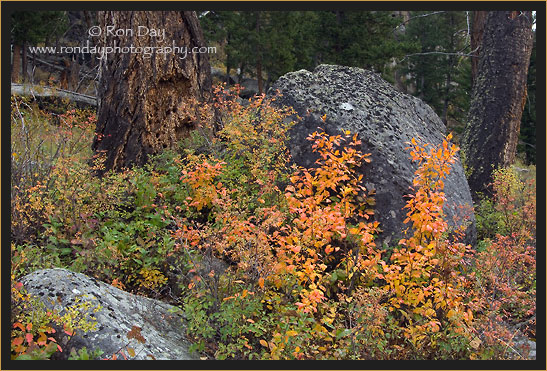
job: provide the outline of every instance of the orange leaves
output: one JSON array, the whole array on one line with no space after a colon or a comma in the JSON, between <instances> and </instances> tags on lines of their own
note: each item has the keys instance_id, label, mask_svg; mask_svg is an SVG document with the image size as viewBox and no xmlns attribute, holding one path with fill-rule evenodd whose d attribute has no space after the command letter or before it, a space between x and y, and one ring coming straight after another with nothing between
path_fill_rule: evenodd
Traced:
<instances>
[{"instance_id":1,"label":"orange leaves","mask_svg":"<svg viewBox=\"0 0 547 371\"><path fill-rule=\"evenodd\" d=\"M308 139L314 142L312 146L313 150L319 153L318 167L311 169L300 169L290 177L291 184L285 188L285 198L292 216L285 233L276 236L283 257L289 265L279 264L279 268L297 278L298 282L304 286L300 291L300 300L296 304L300 312L315 313L319 304L326 300L324 282L329 282L330 275L325 272L327 267L326 262L344 272L348 280L355 281L366 275L375 274L379 256L374 250L374 237L378 224L365 221L371 213L362 213L360 196L370 197L362 185L363 175L355 173L354 169L367 159L356 147L361 144L357 137L346 131L344 135L330 136L323 132L311 134ZM349 243L356 245L357 254L353 256L350 248L339 256L341 244ZM347 224L350 218L359 218L357 225Z\"/></svg>"},{"instance_id":2,"label":"orange leaves","mask_svg":"<svg viewBox=\"0 0 547 371\"><path fill-rule=\"evenodd\" d=\"M444 220L443 207L445 200L443 179L450 173L450 166L455 160L455 155L458 149L455 145L449 144L450 134L439 146L423 145L413 137L410 143L411 157L419 166L415 173L413 184L416 190L414 195L410 195L405 207L408 211L405 223L411 223L414 232L411 236L399 241L400 247L391 256L392 264L383 266L387 285L392 294L388 301L392 308L399 308L410 323L405 329L405 336L416 346L425 346L423 334L426 332L435 333L448 324L457 328L464 326L462 322L456 321L453 312L463 310L462 298L465 294L462 285L461 273L455 268L461 263L463 245L446 240L444 234L448 228L448 223ZM449 317L444 313L451 313ZM447 307L453 311L448 312Z\"/></svg>"},{"instance_id":3,"label":"orange leaves","mask_svg":"<svg viewBox=\"0 0 547 371\"><path fill-rule=\"evenodd\" d=\"M217 299L221 307L240 309L239 304L248 301L254 284L257 298L262 296L270 309L274 307L298 309L295 315L304 317L318 328L332 327L338 307L329 302L336 294L375 280L381 253L375 250L374 239L379 223L370 221L373 203L372 195L363 185L363 175L356 173L356 168L369 159L359 151L360 140L349 132L337 136L315 133L310 136L314 149L319 155L318 166L311 169L295 169L278 184L288 184L283 191L271 185L280 177L271 175L272 152L267 148L278 144L270 141L264 147L262 130L275 130L261 124L259 117L262 113L258 110L247 117L248 121L235 123L221 134L235 140L226 144L233 157L225 157L226 163L202 156L188 156L189 164L183 174L182 181L190 193L183 206L191 206L190 215L179 219L175 236L179 245L191 248L194 243L218 256L227 257L235 263L233 269L247 289L237 292L232 287ZM297 358L314 356L295 347L285 348L288 342L295 341L301 330L288 326L284 331L276 330L279 335L258 340L273 358L282 358L289 354ZM189 288L201 290L213 279L206 277L196 268ZM258 328L262 321L244 318L239 324ZM323 323L325 311L334 310L328 323ZM320 334L323 340L335 338L330 331ZM282 304L273 299L284 293ZM321 352L327 352L327 346L321 343ZM234 121L246 118L233 116ZM198 223L193 215L202 217ZM270 169L260 169L266 163ZM240 342L244 351L247 343ZM251 156L259 156L256 161Z\"/></svg>"},{"instance_id":4,"label":"orange leaves","mask_svg":"<svg viewBox=\"0 0 547 371\"><path fill-rule=\"evenodd\" d=\"M13 329L11 343L11 350L18 356L28 353L35 350L44 353L50 349L62 351L62 348L56 344L56 340L48 335L55 333L55 330L51 327L47 325L34 326L32 322L27 323L25 327L21 322L15 322L13 325Z\"/></svg>"},{"instance_id":5,"label":"orange leaves","mask_svg":"<svg viewBox=\"0 0 547 371\"><path fill-rule=\"evenodd\" d=\"M322 286L317 286L314 284L309 285L310 290L306 289L302 289L300 293L301 298L301 302L296 302L297 308L298 306L298 311L302 311L304 313L313 313L317 312L317 305L322 302L325 298L323 289L326 289Z\"/></svg>"},{"instance_id":6,"label":"orange leaves","mask_svg":"<svg viewBox=\"0 0 547 371\"><path fill-rule=\"evenodd\" d=\"M213 166L209 161L203 161L202 163L194 163L193 170L189 171L184 170L180 179L185 183L189 185L193 195L190 199L190 205L200 211L205 207L210 207L217 203L220 198L227 195L226 191L221 182L215 182L215 178L222 172L222 168L225 163L221 161L216 162ZM194 161L198 160L196 157Z\"/></svg>"}]
</instances>

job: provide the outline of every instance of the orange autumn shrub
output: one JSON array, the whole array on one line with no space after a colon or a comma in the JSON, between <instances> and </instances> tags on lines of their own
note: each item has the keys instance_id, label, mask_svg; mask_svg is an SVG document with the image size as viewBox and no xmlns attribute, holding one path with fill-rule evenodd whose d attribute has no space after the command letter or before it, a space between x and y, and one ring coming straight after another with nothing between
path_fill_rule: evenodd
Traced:
<instances>
[{"instance_id":1,"label":"orange autumn shrub","mask_svg":"<svg viewBox=\"0 0 547 371\"><path fill-rule=\"evenodd\" d=\"M344 138L340 135L335 136L314 132L308 139L314 141L313 150L319 154L318 167L310 169L301 169L291 177L291 185L287 186L285 195L289 212L289 223L279 232L273 232L279 243L277 251L278 264L276 273L282 275L286 273L293 275L301 286L300 301L296 303L299 309L304 312L316 312L318 304L326 299L327 289L333 280L341 288L350 291L356 286L374 278L373 268L378 263L379 255L375 250L374 235L377 231L378 222L369 222L372 212L367 203L357 203L357 196L366 196L370 205L374 202L361 182L364 176L355 174L355 170L363 162L371 161L356 148L361 142L357 139L357 135L352 136L347 131ZM338 274L345 278L338 281ZM344 141L349 142L343 146Z\"/></svg>"},{"instance_id":2,"label":"orange autumn shrub","mask_svg":"<svg viewBox=\"0 0 547 371\"><path fill-rule=\"evenodd\" d=\"M443 190L445 179L450 170L450 165L455 162L455 155L458 149L456 145L448 143L452 135L448 135L439 147L419 143L413 137L410 149L411 158L419 164L413 182L415 194L410 195L405 208L408 209L406 222L411 224L413 232L408 233L408 237L400 241L398 249L392 254L390 263L383 263L383 275L390 293L387 303L389 311L401 330L405 343L410 343L408 357L436 358L446 356L443 351L452 337L458 337L462 348L454 347L448 349L451 357L458 357L460 352L464 355L466 351L465 342L471 340L471 327L473 314L466 304L465 279L461 267L464 263L463 259L469 246L451 240L447 234L448 226L443 213L445 198Z\"/></svg>"}]
</instances>

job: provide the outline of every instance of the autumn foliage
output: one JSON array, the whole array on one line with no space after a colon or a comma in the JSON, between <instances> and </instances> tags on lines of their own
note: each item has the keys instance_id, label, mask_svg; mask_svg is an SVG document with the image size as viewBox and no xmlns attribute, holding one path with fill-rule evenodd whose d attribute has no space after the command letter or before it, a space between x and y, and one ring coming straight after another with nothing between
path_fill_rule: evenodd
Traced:
<instances>
[{"instance_id":1,"label":"autumn foliage","mask_svg":"<svg viewBox=\"0 0 547 371\"><path fill-rule=\"evenodd\" d=\"M68 111L61 126L49 125L34 107L34 130L46 132L66 131L60 136L50 135L51 152L65 143L74 143L74 152L65 147L63 156L43 150L42 161L48 160L48 167L39 167L27 160L20 162L22 141L12 155L12 163L25 175L12 192L12 304L12 358L49 358L66 350L52 323L69 332L89 330L93 319L78 317L78 306L64 314L42 310L16 281L35 269L59 266L92 275L122 289L177 303L187 316L181 328L205 357L219 359L504 359L526 357L525 351L514 344L514 326L525 323L527 335L535 337L535 183L521 180L516 173L502 169L497 173L493 186L495 197L479 209L478 218L483 238L477 247L467 246L457 240L462 231L449 227L443 209L445 205L444 182L457 158L458 147L452 143L450 134L437 146L413 138L408 144L410 159L417 167L405 207L407 213L405 237L393 246L379 247L376 241L382 229L374 217L374 192L366 188L362 165L371 161L358 136L347 131L331 136L319 129L307 137L318 161L310 169L291 165L287 142L294 112L276 107L262 96L241 104L234 93L218 87L214 107L203 107L202 114L216 110L216 122L207 118L176 151L166 151L142 167L94 176L105 159L77 152L94 117L83 112ZM21 133L23 114L12 117L12 128ZM101 355L103 359L128 358L131 349L112 355ZM83 350L72 356L87 359L92 356ZM21 111L22 101L14 100L12 104Z\"/></svg>"}]
</instances>

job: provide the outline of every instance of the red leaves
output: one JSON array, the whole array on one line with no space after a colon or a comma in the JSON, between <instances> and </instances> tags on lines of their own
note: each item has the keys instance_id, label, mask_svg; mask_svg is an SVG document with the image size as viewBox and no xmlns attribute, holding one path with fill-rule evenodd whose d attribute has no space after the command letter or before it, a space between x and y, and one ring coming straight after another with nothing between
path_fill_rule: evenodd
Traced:
<instances>
[{"instance_id":1,"label":"red leaves","mask_svg":"<svg viewBox=\"0 0 547 371\"><path fill-rule=\"evenodd\" d=\"M135 339L141 343L143 344L147 341L145 339L141 334L141 329L139 326L133 325L131 330L127 333L127 338L130 339Z\"/></svg>"},{"instance_id":2,"label":"red leaves","mask_svg":"<svg viewBox=\"0 0 547 371\"><path fill-rule=\"evenodd\" d=\"M22 345L24 341L24 338L22 337L17 337L13 339L12 340L12 345L17 346Z\"/></svg>"}]
</instances>

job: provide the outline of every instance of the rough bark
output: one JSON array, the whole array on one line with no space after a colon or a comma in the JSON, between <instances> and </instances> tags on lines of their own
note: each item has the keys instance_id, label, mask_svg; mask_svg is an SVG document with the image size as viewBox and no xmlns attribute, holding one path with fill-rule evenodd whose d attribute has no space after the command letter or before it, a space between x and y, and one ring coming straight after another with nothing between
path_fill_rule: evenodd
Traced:
<instances>
[{"instance_id":1,"label":"rough bark","mask_svg":"<svg viewBox=\"0 0 547 371\"><path fill-rule=\"evenodd\" d=\"M486 18L488 11L474 11L472 20L471 41L471 49L474 55L471 59L471 70L472 84L476 79L478 69L479 59L481 53L481 48L482 40Z\"/></svg>"},{"instance_id":2,"label":"rough bark","mask_svg":"<svg viewBox=\"0 0 547 371\"><path fill-rule=\"evenodd\" d=\"M27 43L25 42L23 43L22 52L22 82L26 82L28 78L28 68L27 47Z\"/></svg>"},{"instance_id":3,"label":"rough bark","mask_svg":"<svg viewBox=\"0 0 547 371\"><path fill-rule=\"evenodd\" d=\"M19 44L14 44L13 47L13 57L12 68L11 81L14 82L19 82L21 65L21 45Z\"/></svg>"},{"instance_id":4,"label":"rough bark","mask_svg":"<svg viewBox=\"0 0 547 371\"><path fill-rule=\"evenodd\" d=\"M159 53L157 48L151 54L114 52L105 56L101 61L101 74L98 93L99 99L97 134L92 148L97 152L106 152L106 170L145 164L150 155L161 152L164 148L173 148L180 139L187 137L198 122L198 102L208 101L211 97L210 65L206 54L191 53L191 48L204 46L204 39L196 13L189 11L156 11L152 12L134 11L108 11L99 13L100 26L103 31L99 46L110 46L144 48L148 47L161 48L171 47L187 48L169 53ZM139 26L152 30L164 31L166 35L154 37L150 32L146 35L138 34ZM112 26L118 31L118 35L106 34L107 26Z\"/></svg>"},{"instance_id":5,"label":"rough bark","mask_svg":"<svg viewBox=\"0 0 547 371\"><path fill-rule=\"evenodd\" d=\"M468 180L475 202L478 198L478 192L488 194L488 185L492 179L492 169L507 166L514 162L518 140L522 113L526 99L526 89L527 75L533 41L532 24L532 15L530 11L522 12L496 11L487 13L477 77L473 89L468 121L462 140L462 148L464 149L468 174Z\"/></svg>"},{"instance_id":6,"label":"rough bark","mask_svg":"<svg viewBox=\"0 0 547 371\"><path fill-rule=\"evenodd\" d=\"M77 60L73 58L70 62L69 71L69 78L68 83L69 89L76 92L78 91L79 83L80 65Z\"/></svg>"}]
</instances>

